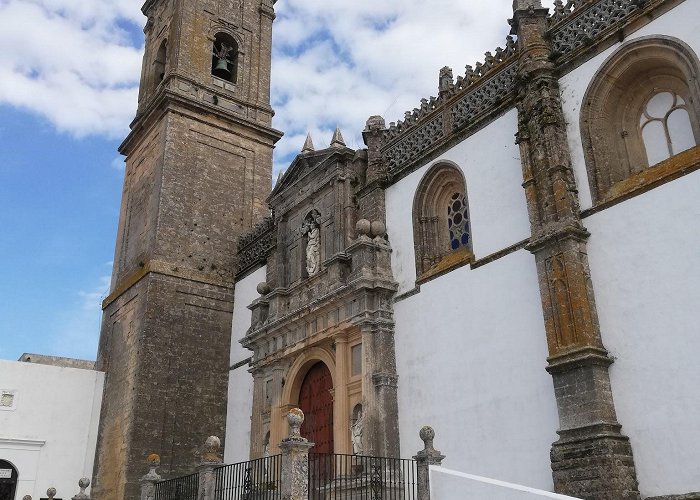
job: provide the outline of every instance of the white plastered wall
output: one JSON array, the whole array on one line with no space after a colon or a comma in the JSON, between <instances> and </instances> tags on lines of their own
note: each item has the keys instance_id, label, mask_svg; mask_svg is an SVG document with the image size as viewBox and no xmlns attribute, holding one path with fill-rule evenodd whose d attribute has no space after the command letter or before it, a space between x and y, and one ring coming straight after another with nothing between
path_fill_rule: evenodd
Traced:
<instances>
[{"instance_id":1,"label":"white plastered wall","mask_svg":"<svg viewBox=\"0 0 700 500\"><path fill-rule=\"evenodd\" d=\"M700 375L698 322L700 318L700 266L698 262L700 206L700 172L696 172L587 218L584 222L591 233L588 250L603 340L616 361L609 370L619 420L631 440L641 492L646 496L677 494L700 491Z\"/></svg>"},{"instance_id":2,"label":"white plastered wall","mask_svg":"<svg viewBox=\"0 0 700 500\"><path fill-rule=\"evenodd\" d=\"M553 488L549 457L550 446L557 438L558 419L551 377L545 371L547 350L534 257L524 249L473 270L467 265L421 285L420 292L395 304L397 366L399 377L399 407L402 456L410 456L423 447L417 433L423 425L432 425L436 431L435 446L447 456L446 467L548 490ZM412 205L416 189L429 167L446 159L461 168L466 179L475 257L479 259L504 249L529 237L530 229L522 179L519 150L513 137L517 129L517 112L513 109L488 126L389 188L387 192L387 228L393 251L392 266L402 294L414 288L416 279L412 218Z\"/></svg>"},{"instance_id":3,"label":"white plastered wall","mask_svg":"<svg viewBox=\"0 0 700 500\"><path fill-rule=\"evenodd\" d=\"M530 237L530 228L523 186L519 147L514 143L517 130L517 111L512 109L485 128L472 135L430 163L421 167L388 189L386 195L387 226L392 248L392 267L395 279L399 282L399 295L414 288L416 277L412 214L412 207L416 189L429 168L445 160L459 167L465 176L475 258L480 259Z\"/></svg>"},{"instance_id":4,"label":"white plastered wall","mask_svg":"<svg viewBox=\"0 0 700 500\"><path fill-rule=\"evenodd\" d=\"M248 371L247 364L229 372L228 402L224 459L226 463L235 463L248 460L250 456L250 442L251 418L253 394L253 377ZM234 295L234 310L233 314L230 364L234 365L252 356L252 352L246 349L239 343L244 336L251 325L252 312L246 307L259 297L256 288L259 283L266 281L266 265L236 283Z\"/></svg>"},{"instance_id":5,"label":"white plastered wall","mask_svg":"<svg viewBox=\"0 0 700 500\"><path fill-rule=\"evenodd\" d=\"M0 389L16 392L14 408L0 411L0 459L10 461L18 470L19 478L16 499L30 494L34 498L46 497L46 491L50 486L57 489L57 497L69 498L79 492L78 481L81 477L92 477L92 472L104 378L103 372L73 368L67 368L30 363L0 360Z\"/></svg>"},{"instance_id":6,"label":"white plastered wall","mask_svg":"<svg viewBox=\"0 0 700 500\"><path fill-rule=\"evenodd\" d=\"M700 173L695 172L586 218L584 224L592 235L587 246L603 341L616 360L609 370L619 422L631 440L642 496L650 496L687 493L700 490L700 387L700 365L697 361L700 344L698 329L700 294L700 267L697 260L700 236L697 229L700 218ZM582 208L589 208L592 204L579 127L581 103L589 83L604 62L621 44L617 44L562 78L561 82L570 146ZM627 41L646 36L661 35L679 38L700 54L700 18L697 0L687 0L630 36Z\"/></svg>"}]
</instances>

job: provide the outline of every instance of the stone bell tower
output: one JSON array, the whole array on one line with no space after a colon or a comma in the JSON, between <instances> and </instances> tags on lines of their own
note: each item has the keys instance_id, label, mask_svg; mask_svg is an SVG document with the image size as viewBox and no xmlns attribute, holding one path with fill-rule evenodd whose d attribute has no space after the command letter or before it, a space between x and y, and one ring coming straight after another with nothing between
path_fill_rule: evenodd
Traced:
<instances>
[{"instance_id":1,"label":"stone bell tower","mask_svg":"<svg viewBox=\"0 0 700 500\"><path fill-rule=\"evenodd\" d=\"M119 151L126 156L126 168L110 295L104 301L97 367L106 372L94 476L93 499L100 500L136 499L147 454L161 455L161 473L165 478L190 473L198 446L208 435L224 436L236 249L237 240L268 212L265 200L271 189L272 149L282 134L271 128L270 85L271 37L275 0L147 0L142 9L148 20L145 29L145 46L137 115Z\"/></svg>"}]
</instances>

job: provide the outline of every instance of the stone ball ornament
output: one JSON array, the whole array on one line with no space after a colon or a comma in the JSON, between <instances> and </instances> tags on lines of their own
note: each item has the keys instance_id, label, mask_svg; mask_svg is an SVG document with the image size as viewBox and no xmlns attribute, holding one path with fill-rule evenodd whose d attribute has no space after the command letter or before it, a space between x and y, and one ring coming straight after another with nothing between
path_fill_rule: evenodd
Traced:
<instances>
[{"instance_id":1,"label":"stone ball ornament","mask_svg":"<svg viewBox=\"0 0 700 500\"><path fill-rule=\"evenodd\" d=\"M269 294L271 290L271 287L266 282L262 282L257 285L256 289L258 293L262 296Z\"/></svg>"},{"instance_id":2,"label":"stone ball ornament","mask_svg":"<svg viewBox=\"0 0 700 500\"><path fill-rule=\"evenodd\" d=\"M305 418L304 414L302 410L298 408L293 408L288 412L287 417L287 421L289 425L290 429L290 434L289 439L298 440L302 439L300 432L301 425L303 424Z\"/></svg>"},{"instance_id":3,"label":"stone ball ornament","mask_svg":"<svg viewBox=\"0 0 700 500\"><path fill-rule=\"evenodd\" d=\"M370 234L371 230L371 224L369 220L365 219L361 219L357 221L356 226L356 231L357 231L359 235L366 236Z\"/></svg>"},{"instance_id":4,"label":"stone ball ornament","mask_svg":"<svg viewBox=\"0 0 700 500\"><path fill-rule=\"evenodd\" d=\"M46 492L49 499L53 499L57 493L57 492L56 488L52 487L49 487Z\"/></svg>"},{"instance_id":5,"label":"stone ball ornament","mask_svg":"<svg viewBox=\"0 0 700 500\"><path fill-rule=\"evenodd\" d=\"M85 489L89 487L90 483L90 479L85 477L79 480L78 484L81 489Z\"/></svg>"},{"instance_id":6,"label":"stone ball ornament","mask_svg":"<svg viewBox=\"0 0 700 500\"><path fill-rule=\"evenodd\" d=\"M371 224L371 233L373 237L381 237L385 235L386 231L386 226L383 222L379 221L373 221Z\"/></svg>"},{"instance_id":7,"label":"stone ball ornament","mask_svg":"<svg viewBox=\"0 0 700 500\"><path fill-rule=\"evenodd\" d=\"M435 432L433 428L429 426L425 426L420 429L419 435L421 439L424 443L433 442L435 437Z\"/></svg>"}]
</instances>

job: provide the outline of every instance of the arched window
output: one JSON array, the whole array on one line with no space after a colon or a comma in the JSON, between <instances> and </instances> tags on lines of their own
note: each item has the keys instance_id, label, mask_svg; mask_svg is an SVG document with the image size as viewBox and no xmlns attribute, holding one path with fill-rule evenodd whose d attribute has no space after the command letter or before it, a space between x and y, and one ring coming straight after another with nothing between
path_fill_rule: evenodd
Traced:
<instances>
[{"instance_id":1,"label":"arched window","mask_svg":"<svg viewBox=\"0 0 700 500\"><path fill-rule=\"evenodd\" d=\"M238 70L238 45L233 37L225 33L218 33L215 37L212 53L212 64L211 69L212 75L232 83L236 83Z\"/></svg>"},{"instance_id":2,"label":"arched window","mask_svg":"<svg viewBox=\"0 0 700 500\"><path fill-rule=\"evenodd\" d=\"M586 162L594 203L616 197L623 182L677 154L700 144L700 96L698 62L697 57L689 47L679 40L666 37L651 37L633 41L619 49L602 67L587 90L581 114L581 128Z\"/></svg>"},{"instance_id":3,"label":"arched window","mask_svg":"<svg viewBox=\"0 0 700 500\"><path fill-rule=\"evenodd\" d=\"M430 169L417 189L413 210L414 242L416 253L416 264L418 280L427 277L472 259L472 242L467 195L463 176L459 168L446 164L440 164Z\"/></svg>"},{"instance_id":4,"label":"arched window","mask_svg":"<svg viewBox=\"0 0 700 500\"><path fill-rule=\"evenodd\" d=\"M18 478L18 470L9 462L4 460L0 460L0 499L14 499L15 496Z\"/></svg>"},{"instance_id":5,"label":"arched window","mask_svg":"<svg viewBox=\"0 0 700 500\"><path fill-rule=\"evenodd\" d=\"M164 79L165 75L167 60L167 38L161 42L154 63L154 73L156 85Z\"/></svg>"}]
</instances>

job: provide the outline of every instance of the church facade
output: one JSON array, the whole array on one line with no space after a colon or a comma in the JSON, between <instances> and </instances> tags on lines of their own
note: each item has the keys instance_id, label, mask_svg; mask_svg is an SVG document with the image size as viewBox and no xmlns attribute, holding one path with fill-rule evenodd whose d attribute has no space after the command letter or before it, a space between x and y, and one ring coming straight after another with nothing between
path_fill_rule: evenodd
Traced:
<instances>
[{"instance_id":1,"label":"church facade","mask_svg":"<svg viewBox=\"0 0 700 500\"><path fill-rule=\"evenodd\" d=\"M397 457L419 450L418 429L431 424L449 468L588 499L700 498L700 430L696 421L700 408L697 322L700 173L700 15L696 0L557 0L550 11L537 0L514 0L510 34L502 45L456 78L450 67L439 71L437 96L424 99L397 124L372 115L363 133L366 148L352 150L337 130L329 147L315 147L311 138L271 190L272 150L281 133L272 127L270 68L274 0L149 0L144 4L146 44L137 116L120 150L127 158L111 292L106 299L96 369L105 373L92 492L93 500L136 499L145 456L158 453L164 478L190 474L200 442L208 435L225 436L225 461L232 463L274 454L287 431L285 415L295 406L307 414L301 433L315 443L314 452Z\"/></svg>"},{"instance_id":2,"label":"church facade","mask_svg":"<svg viewBox=\"0 0 700 500\"><path fill-rule=\"evenodd\" d=\"M409 456L421 447L416 432L426 423L434 427L446 467L583 498L700 498L697 462L700 449L698 367L692 358L700 346L696 329L699 269L696 263L700 152L700 81L698 5L691 1L557 1L551 13L536 1L516 0L509 39L455 79L450 67L440 70L438 96L425 99L400 122L387 124L381 116L370 117L363 133L366 149L347 149L338 130L329 147L315 148L310 138L267 198L272 213L239 242L231 348L225 461L234 462L273 454L287 431L284 417L290 408L300 406L308 417L303 432L324 453Z\"/></svg>"}]
</instances>

